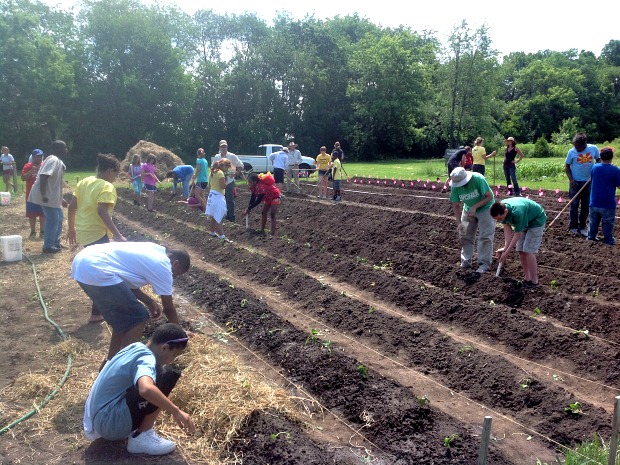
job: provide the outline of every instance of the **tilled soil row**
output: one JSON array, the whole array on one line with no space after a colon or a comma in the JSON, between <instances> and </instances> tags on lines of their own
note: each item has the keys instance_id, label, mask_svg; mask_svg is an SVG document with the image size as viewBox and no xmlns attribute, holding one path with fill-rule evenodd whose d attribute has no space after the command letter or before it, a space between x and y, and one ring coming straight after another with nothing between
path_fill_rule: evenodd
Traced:
<instances>
[{"instance_id":1,"label":"tilled soil row","mask_svg":"<svg viewBox=\"0 0 620 465\"><path fill-rule=\"evenodd\" d=\"M291 235L285 239L269 239L239 231L239 227L227 231L230 237L243 240L255 247L268 251L273 256L280 257L316 273L336 275L338 279L357 287L369 290L379 299L391 302L400 307L406 314L421 314L430 319L459 326L467 332L487 337L510 348L522 357L544 364L566 359L581 376L587 376L605 383L615 380L620 372L619 353L616 346L580 333L556 327L539 318L532 318L533 313L516 311L502 304L513 305L515 301L530 299L535 302L546 294L541 288L532 291L516 288L511 280L499 280L487 274L480 277L477 285L469 287L466 282L475 275L462 273L458 277L445 263L445 259L436 258L433 262L421 263L428 272L424 277L439 287L430 287L418 279L406 278L359 261L359 256L337 248L329 249L334 243L311 244L292 239L301 236L301 240L308 238L302 228L294 229L289 224L288 231ZM186 212L171 204L163 204L161 210L182 221L187 221ZM199 239L201 233L187 228L180 228L180 233L189 244ZM139 214L144 222L152 218L148 213L130 206L130 217ZM156 225L165 233L170 227L170 221L158 221ZM190 212L189 222L196 223L196 212ZM340 254L332 254L332 250L339 250ZM471 288L477 288L480 293L473 292ZM432 281L435 276L440 279Z\"/></svg>"},{"instance_id":2,"label":"tilled soil row","mask_svg":"<svg viewBox=\"0 0 620 465\"><path fill-rule=\"evenodd\" d=\"M411 324L378 312L369 316L367 305L337 294L319 282L259 254L248 254L244 249L237 249L234 253L218 254L215 261L239 275L250 275L252 279L266 285L277 284L282 291L303 301L307 310L339 330L360 336L389 354L399 354L405 357L407 364L416 366L418 370L432 374L453 389L466 392L468 396L518 418L525 424L562 443L572 443L588 438L592 431L607 432L610 418L605 413L590 406L586 407L593 414L576 422L572 415L566 414L563 409L569 402L570 394L560 388L535 380L530 380L526 388L519 387L523 374L518 368L501 358L463 348L433 328L421 323ZM168 223L165 229L182 243L192 241L201 248L208 249L214 245L192 228L173 227ZM379 278L387 274L367 269L370 274L377 273ZM317 313L314 309L317 298L321 305ZM431 295L443 291L423 289ZM305 265L306 260L297 255L297 260ZM271 245L277 241L267 241Z\"/></svg>"}]
</instances>

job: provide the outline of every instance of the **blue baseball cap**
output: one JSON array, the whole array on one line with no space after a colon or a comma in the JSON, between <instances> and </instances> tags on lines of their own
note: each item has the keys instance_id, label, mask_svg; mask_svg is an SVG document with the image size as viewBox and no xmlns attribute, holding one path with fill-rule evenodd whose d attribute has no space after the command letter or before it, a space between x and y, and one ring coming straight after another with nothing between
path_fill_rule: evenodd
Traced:
<instances>
[{"instance_id":1,"label":"blue baseball cap","mask_svg":"<svg viewBox=\"0 0 620 465\"><path fill-rule=\"evenodd\" d=\"M37 148L32 151L32 155L35 156L43 156L44 154L44 152L40 149Z\"/></svg>"}]
</instances>

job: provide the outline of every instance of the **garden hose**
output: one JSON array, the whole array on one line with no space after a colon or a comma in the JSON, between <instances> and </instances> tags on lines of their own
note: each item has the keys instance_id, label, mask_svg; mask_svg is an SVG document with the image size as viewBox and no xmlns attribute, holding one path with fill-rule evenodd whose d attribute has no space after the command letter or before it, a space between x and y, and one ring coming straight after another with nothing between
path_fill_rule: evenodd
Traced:
<instances>
[{"instance_id":1,"label":"garden hose","mask_svg":"<svg viewBox=\"0 0 620 465\"><path fill-rule=\"evenodd\" d=\"M31 417L47 404L51 399L55 397L65 383L69 376L72 366L72 355L70 352L67 358L67 367L62 377L57 385L51 393L47 395L43 401L39 405L35 405L34 408L21 417L15 420L6 426L0 429L0 436L20 423ZM24 256L32 266L34 280L37 291L38 298L44 313L44 317L56 330L63 341L67 341L67 336L59 325L50 318L48 314L48 309L42 297L39 285L35 266L31 259L25 255Z\"/></svg>"}]
</instances>

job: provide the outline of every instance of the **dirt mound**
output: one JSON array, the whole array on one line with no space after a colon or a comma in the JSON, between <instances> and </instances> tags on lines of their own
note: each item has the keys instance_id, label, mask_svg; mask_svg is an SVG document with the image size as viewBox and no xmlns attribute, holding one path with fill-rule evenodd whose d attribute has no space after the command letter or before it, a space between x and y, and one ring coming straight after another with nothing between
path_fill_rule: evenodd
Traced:
<instances>
[{"instance_id":1,"label":"dirt mound","mask_svg":"<svg viewBox=\"0 0 620 465\"><path fill-rule=\"evenodd\" d=\"M163 181L167 173L176 166L184 164L183 160L178 156L169 150L151 142L147 141L141 140L128 151L124 159L121 163L121 171L118 177L119 180L129 180L128 169L134 155L140 155L142 163L146 162L147 154L153 154L156 158L156 174L159 179Z\"/></svg>"}]
</instances>

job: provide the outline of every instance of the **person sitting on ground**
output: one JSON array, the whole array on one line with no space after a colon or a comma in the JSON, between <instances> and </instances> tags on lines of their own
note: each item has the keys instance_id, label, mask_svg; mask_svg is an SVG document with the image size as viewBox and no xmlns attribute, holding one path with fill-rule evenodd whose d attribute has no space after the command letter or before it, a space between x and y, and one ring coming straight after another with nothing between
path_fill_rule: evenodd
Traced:
<instances>
[{"instance_id":1,"label":"person sitting on ground","mask_svg":"<svg viewBox=\"0 0 620 465\"><path fill-rule=\"evenodd\" d=\"M21 176L22 180L26 182L26 191L25 198L28 199L30 192L35 181L45 153L39 149L34 149L31 155L32 160L25 164L22 169ZM31 231L29 237L32 238L36 237L36 233L35 229L36 225L36 219L39 218L40 232L40 237L44 237L45 221L43 210L41 206L26 200L26 216L28 217Z\"/></svg>"},{"instance_id":2,"label":"person sitting on ground","mask_svg":"<svg viewBox=\"0 0 620 465\"><path fill-rule=\"evenodd\" d=\"M89 176L80 181L77 185L68 208L68 226L67 241L72 245L81 244L85 247L110 242L110 235L118 242L125 242L126 238L121 234L111 218L117 199L116 189L113 184L120 170L120 161L112 154L98 154L96 176ZM103 317L97 307L93 303L89 323L103 322Z\"/></svg>"},{"instance_id":3,"label":"person sitting on ground","mask_svg":"<svg viewBox=\"0 0 620 465\"><path fill-rule=\"evenodd\" d=\"M455 168L460 167L464 167L465 163L465 156L467 152L465 148L461 148L452 155L448 160L447 165L448 173L448 177L442 189L442 193L446 193L450 185L450 175Z\"/></svg>"},{"instance_id":4,"label":"person sitting on ground","mask_svg":"<svg viewBox=\"0 0 620 465\"><path fill-rule=\"evenodd\" d=\"M277 229L277 223L276 219L278 206L281 204L281 192L275 185L275 180L270 173L262 174L251 173L248 179L248 184L251 194L250 202L244 213L247 216L251 210L262 202L264 203L261 220L261 230L264 234L267 220L267 214L270 213L271 221L271 235L275 237Z\"/></svg>"},{"instance_id":5,"label":"person sitting on ground","mask_svg":"<svg viewBox=\"0 0 620 465\"><path fill-rule=\"evenodd\" d=\"M495 254L503 266L514 247L518 253L525 277L524 286L538 286L538 272L536 254L540 248L547 216L542 206L530 199L515 197L496 202L491 206L490 213L495 220L502 223L504 228L504 247L498 249Z\"/></svg>"},{"instance_id":6,"label":"person sitting on ground","mask_svg":"<svg viewBox=\"0 0 620 465\"><path fill-rule=\"evenodd\" d=\"M179 320L172 298L173 278L188 272L190 265L190 256L184 249L168 249L152 242L112 242L110 243L93 245L85 248L76 255L72 264L72 276L100 311L104 319L112 328L112 332L107 359L110 360L122 348L141 339L149 314L152 319L159 319L162 314L162 308L154 299L139 288L150 283L154 293L160 296L163 312L169 322L178 324Z\"/></svg>"},{"instance_id":7,"label":"person sitting on ground","mask_svg":"<svg viewBox=\"0 0 620 465\"><path fill-rule=\"evenodd\" d=\"M166 178L172 178L173 184L172 193L176 195L177 184L181 183L183 191L183 197L187 199L189 196L189 188L194 172L194 167L190 165L178 165L172 170L167 173Z\"/></svg>"},{"instance_id":8,"label":"person sitting on ground","mask_svg":"<svg viewBox=\"0 0 620 465\"><path fill-rule=\"evenodd\" d=\"M462 245L460 268L465 269L471 269L474 249L474 243L478 232L477 250L478 254L478 267L476 271L481 274L490 270L493 254L493 242L495 231L495 222L490 214L490 207L493 203L494 196L485 178L478 173L467 171L462 167L456 167L451 174L452 187L450 198L458 225L458 230ZM461 212L461 204L465 205Z\"/></svg>"},{"instance_id":9,"label":"person sitting on ground","mask_svg":"<svg viewBox=\"0 0 620 465\"><path fill-rule=\"evenodd\" d=\"M199 202L196 197L196 187L194 183L193 182L190 186L189 193L189 197L185 200L180 200L176 202L179 203L184 204L192 208L200 208L201 206Z\"/></svg>"},{"instance_id":10,"label":"person sitting on ground","mask_svg":"<svg viewBox=\"0 0 620 465\"><path fill-rule=\"evenodd\" d=\"M161 410L168 412L180 427L191 433L195 432L195 427L189 414L183 411L168 398L181 375L179 370L166 366L173 362L177 356L184 352L188 343L188 335L179 325L171 323L158 326L146 343L138 342L128 345L107 362L97 377L86 400L83 421L85 436L90 440L101 438L113 441L128 438L127 451L134 454L163 455L171 453L177 447L174 442L160 437L152 428Z\"/></svg>"},{"instance_id":11,"label":"person sitting on ground","mask_svg":"<svg viewBox=\"0 0 620 465\"><path fill-rule=\"evenodd\" d=\"M615 243L613 235L617 205L615 196L616 188L620 188L620 168L612 164L614 149L611 147L605 147L600 150L600 156L601 164L596 164L592 167L591 176L591 190L589 208L589 223L587 239L592 241L597 240L599 225L602 221L603 243L612 247Z\"/></svg>"},{"instance_id":12,"label":"person sitting on ground","mask_svg":"<svg viewBox=\"0 0 620 465\"><path fill-rule=\"evenodd\" d=\"M209 223L208 227L210 235L227 242L232 242L225 236L222 223L227 214L227 207L225 195L225 191L227 184L226 173L231 169L232 165L230 161L224 157L219 160L214 162L212 166L209 182L211 188L207 199L207 203L205 211Z\"/></svg>"},{"instance_id":13,"label":"person sitting on ground","mask_svg":"<svg viewBox=\"0 0 620 465\"><path fill-rule=\"evenodd\" d=\"M496 156L496 150L487 155L486 150L482 145L484 139L480 136L475 139L475 145L473 148L471 153L473 161L472 171L485 175L485 164L486 160L492 157Z\"/></svg>"}]
</instances>

